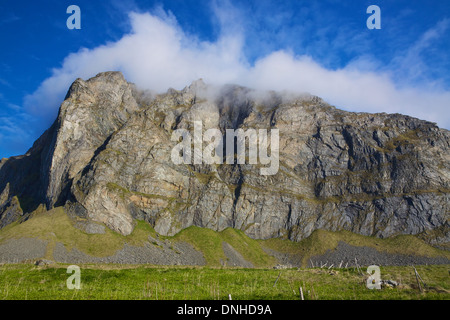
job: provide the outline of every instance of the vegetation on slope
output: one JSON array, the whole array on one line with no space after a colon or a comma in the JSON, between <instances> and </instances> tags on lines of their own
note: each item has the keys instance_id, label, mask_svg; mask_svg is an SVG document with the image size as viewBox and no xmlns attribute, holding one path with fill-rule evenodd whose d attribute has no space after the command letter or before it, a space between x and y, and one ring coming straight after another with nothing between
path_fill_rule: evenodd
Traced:
<instances>
[{"instance_id":1,"label":"vegetation on slope","mask_svg":"<svg viewBox=\"0 0 450 320\"><path fill-rule=\"evenodd\" d=\"M280 239L256 240L249 238L243 231L229 228L219 232L208 229L192 226L181 231L173 237L167 237L159 236L159 238L174 243L181 241L187 242L202 253L208 265L217 267L223 265L227 258L223 250L223 243L225 242L232 246L243 258L258 268L271 267L277 264L277 260L267 252L266 248L300 257L304 267L312 256L324 254L329 250L335 249L340 241L355 246L367 246L382 252L399 254L418 255L430 257L444 256L450 259L450 252L436 249L417 237L405 235L384 239L359 235L347 231L331 232L323 230L316 230L309 237L298 242ZM53 260L52 251L56 242L60 242L69 250L76 248L86 254L97 257L104 257L112 255L123 247L125 243L136 246L142 246L149 241L148 236L154 237L158 235L146 221L137 221L134 231L128 236L121 235L105 227L105 234L89 234L73 226L74 222L68 217L63 208L59 207L49 211L45 211L41 208L34 212L32 218L22 222L16 222L0 230L0 244L10 239L27 238L36 238L48 241L47 252L44 258Z\"/></svg>"}]
</instances>

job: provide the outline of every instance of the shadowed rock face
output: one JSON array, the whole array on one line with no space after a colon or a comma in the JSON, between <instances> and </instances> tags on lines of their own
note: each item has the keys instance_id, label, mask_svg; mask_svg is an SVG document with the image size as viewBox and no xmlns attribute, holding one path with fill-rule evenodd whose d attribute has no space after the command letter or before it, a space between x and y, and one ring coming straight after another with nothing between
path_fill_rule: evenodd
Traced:
<instances>
[{"instance_id":1,"label":"shadowed rock face","mask_svg":"<svg viewBox=\"0 0 450 320\"><path fill-rule=\"evenodd\" d=\"M400 234L419 234L434 245L449 242L450 131L438 128L435 124L398 114L373 114L345 112L328 105L319 98L306 95L288 99L277 93L266 93L263 98L247 88L228 86L212 91L200 80L181 91L171 89L165 94L149 97L124 79L120 72L106 72L86 81L77 79L70 88L54 124L35 143L26 155L2 160L0 164L0 228L18 219L25 219L40 203L48 207L65 206L69 215L83 217L95 222L99 222L124 235L132 233L135 219L145 219L162 235L172 235L184 228L193 225L219 230L229 227L241 229L253 238L264 239L283 236L296 241L308 236L315 229L339 230L344 229L360 234L384 237ZM218 127L224 135L226 129L280 129L280 160L278 173L270 176L260 175L260 165L239 164L201 165L177 165L171 162L171 150L177 143L170 140L173 130L181 128L192 130L194 120L202 120L204 130Z\"/></svg>"}]
</instances>

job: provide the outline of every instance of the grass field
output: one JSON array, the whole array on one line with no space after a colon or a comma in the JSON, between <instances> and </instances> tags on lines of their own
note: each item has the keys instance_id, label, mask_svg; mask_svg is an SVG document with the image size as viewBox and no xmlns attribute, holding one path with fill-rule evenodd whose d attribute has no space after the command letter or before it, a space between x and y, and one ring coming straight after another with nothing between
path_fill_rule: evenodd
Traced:
<instances>
[{"instance_id":1,"label":"grass field","mask_svg":"<svg viewBox=\"0 0 450 320\"><path fill-rule=\"evenodd\" d=\"M450 300L450 265L417 266L417 270L427 285L423 293L419 290L413 268L409 266L399 267L381 266L381 279L400 282L398 287L369 290L366 286L366 275L362 275L354 269L330 269L309 268L276 270L271 268L279 262L265 251L266 248L301 257L303 268L307 265L309 258L335 248L340 241L356 246L365 246L389 253L414 254L431 257L440 256L450 258L450 252L436 249L417 237L404 235L385 239L361 236L347 231L331 232L317 229L308 237L297 243L284 239L255 240L248 237L243 231L229 228L219 232L208 229L191 226L170 237L158 235L147 222L138 221L132 235L123 236L106 228L104 234L88 234L75 227L62 208L56 208L50 211L36 210L32 219L11 224L0 231L0 244L12 239L33 238L48 241L46 252L42 258L54 260L53 249L56 243L61 243L69 250L75 248L93 257L105 257L113 254L127 244L137 246L152 243L148 236L172 243L187 242L203 254L207 265L203 267L168 267L144 265L81 264L81 290L69 290L65 284L70 275L66 271L68 265L58 263L47 266L35 266L32 259L28 263L0 265L0 299L10 299L23 300L28 299L139 300L143 299L160 300L224 300L231 294L233 300L283 300L300 299L299 290L301 286L306 300L332 300L441 299ZM222 261L228 260L222 248L223 241L229 244L256 268L250 269L222 267Z\"/></svg>"},{"instance_id":2,"label":"grass field","mask_svg":"<svg viewBox=\"0 0 450 320\"><path fill-rule=\"evenodd\" d=\"M0 265L0 299L31 300L43 299L124 300L227 300L230 293L234 300L300 300L299 289L301 285L305 300L405 300L417 299L450 300L449 265L429 266L417 266L417 271L426 283L425 291L420 293L412 267L381 267L381 278L385 280L395 280L401 284L397 287L368 290L365 278L354 269L286 269L282 270L268 269L243 269L200 267L165 267L106 265L81 265L81 288L69 290L65 282L71 275L66 272L67 265L60 265L39 267L29 264Z\"/></svg>"}]
</instances>

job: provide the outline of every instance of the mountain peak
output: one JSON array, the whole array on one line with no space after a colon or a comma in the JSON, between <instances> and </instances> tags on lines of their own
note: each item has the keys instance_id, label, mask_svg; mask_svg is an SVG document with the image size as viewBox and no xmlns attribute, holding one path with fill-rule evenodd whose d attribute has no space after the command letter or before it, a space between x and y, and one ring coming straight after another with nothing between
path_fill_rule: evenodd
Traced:
<instances>
[{"instance_id":1,"label":"mountain peak","mask_svg":"<svg viewBox=\"0 0 450 320\"><path fill-rule=\"evenodd\" d=\"M272 106L264 109L250 89L232 85L214 92L214 100L208 95L196 100L197 95L211 89L200 78L181 91L170 90L165 94L144 103L139 98L140 92L118 72L104 72L88 80L77 79L71 87L54 124L25 156L1 160L0 165L0 227L27 216L42 203L49 208L63 206L70 217L81 217L93 223L101 223L124 236L131 233L137 220L147 220L159 234L170 235L192 225L220 230L230 227L240 229L253 238L262 239L282 237L297 241L303 239L317 229L346 230L365 235L385 237L401 234L423 235L432 243L446 243L450 241L448 196L450 188L450 133L421 120L401 115L354 113L332 108L317 97L305 95L302 99L282 99L283 93L272 92L263 98ZM210 164L176 164L171 161L172 151L179 141L170 137L177 128L193 128L195 118L202 123L204 129L217 128L224 137L227 129L279 130L279 155L280 171L269 177L260 174L261 163Z\"/></svg>"},{"instance_id":2,"label":"mountain peak","mask_svg":"<svg viewBox=\"0 0 450 320\"><path fill-rule=\"evenodd\" d=\"M103 72L99 73L94 77L89 80L92 80L111 81L125 81L126 83L126 80L121 71L105 71L107 72Z\"/></svg>"}]
</instances>

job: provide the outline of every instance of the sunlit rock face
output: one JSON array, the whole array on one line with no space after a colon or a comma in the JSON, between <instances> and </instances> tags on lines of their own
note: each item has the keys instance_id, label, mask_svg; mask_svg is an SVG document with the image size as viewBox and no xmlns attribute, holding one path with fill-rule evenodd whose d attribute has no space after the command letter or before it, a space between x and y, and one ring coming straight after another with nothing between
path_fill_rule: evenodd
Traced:
<instances>
[{"instance_id":1,"label":"sunlit rock face","mask_svg":"<svg viewBox=\"0 0 450 320\"><path fill-rule=\"evenodd\" d=\"M273 92L258 92L238 86L211 87L199 80L180 91L172 89L159 95L140 90L130 83L118 72L106 72L86 81L77 79L70 88L54 123L35 143L25 155L1 160L0 165L0 227L25 219L41 204L47 207L64 206L70 217L104 224L111 229L124 235L132 233L136 219L148 221L159 234L170 235L192 225L219 230L229 227L241 229L252 238L262 239L282 237L297 241L310 235L315 229L348 230L359 234L386 237L401 234L419 234L433 245L449 242L450 133L432 123L398 114L351 113L334 108L317 97L306 95L290 95ZM279 130L279 159L277 173L269 175L261 174L262 163L189 163L175 164L171 158L172 149L180 142L172 139L173 132L179 128L193 133L195 121L202 121L202 134L213 127L225 135L227 129Z\"/></svg>"}]
</instances>

